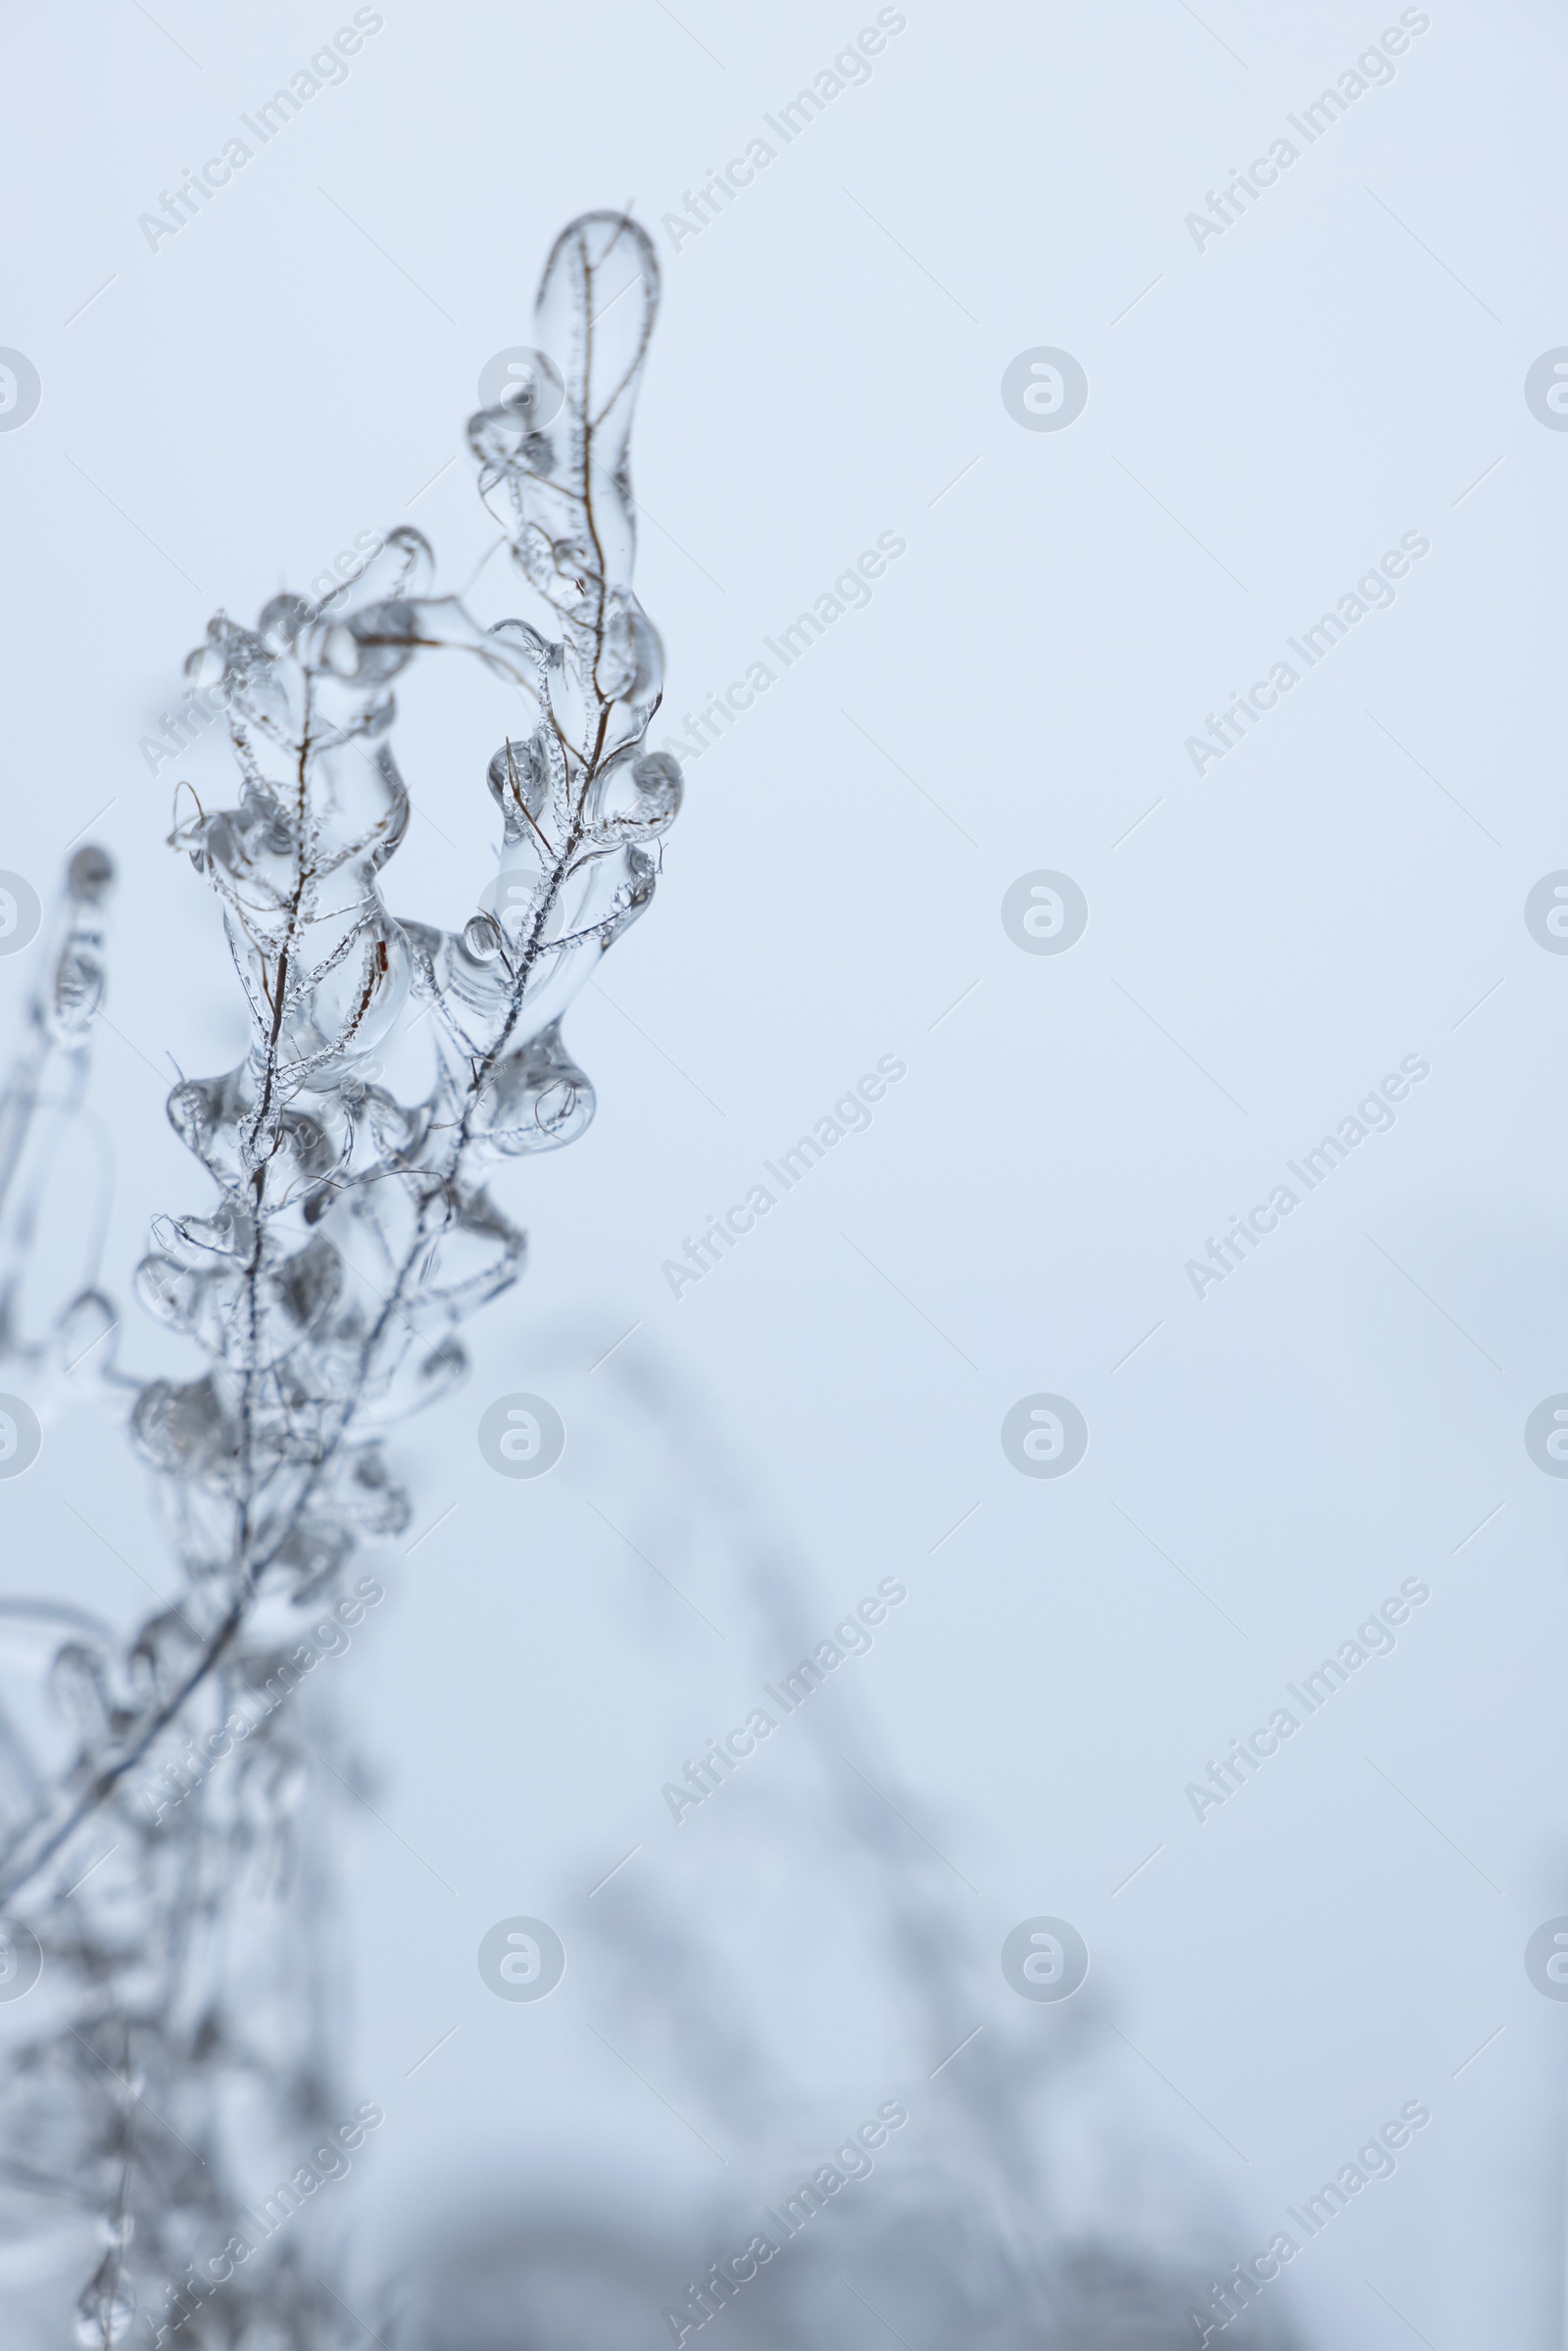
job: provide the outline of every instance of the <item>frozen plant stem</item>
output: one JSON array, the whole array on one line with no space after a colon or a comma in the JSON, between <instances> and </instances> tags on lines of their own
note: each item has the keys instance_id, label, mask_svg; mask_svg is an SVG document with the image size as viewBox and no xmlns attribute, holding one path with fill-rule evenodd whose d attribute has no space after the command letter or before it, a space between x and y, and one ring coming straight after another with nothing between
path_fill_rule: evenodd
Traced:
<instances>
[{"instance_id":1,"label":"frozen plant stem","mask_svg":"<svg viewBox=\"0 0 1568 2351\"><path fill-rule=\"evenodd\" d=\"M501 521L538 618L479 623L455 595L434 593L431 550L414 529L395 529L366 575L321 604L275 596L250 630L219 613L186 671L223 706L240 783L239 806L208 812L191 785L172 839L217 891L252 1031L247 1058L223 1077L176 1085L170 1119L219 1187L208 1214L160 1218L136 1280L143 1302L207 1357L196 1380L133 1382L98 1347L96 1383L127 1403L132 1444L151 1466L187 1590L140 1628L128 1657L89 1641L79 1748L66 1769L33 1774L30 1802L0 1808L0 1913L16 1920L25 1896L44 1942L65 1884L112 1835L133 1874L179 1845L199 1875L233 1829L237 1794L203 1786L157 1813L133 1786L189 1739L221 1737L236 1695L264 1686L308 1607L333 1601L360 1542L403 1529L411 1511L380 1447L386 1427L448 1390L466 1366L454 1327L517 1278L525 1241L483 1189L494 1164L573 1142L590 1123L594 1092L562 1044L561 1018L606 949L648 906L682 787L675 760L644 746L662 692L662 648L630 586L635 540L626 450L657 304L658 267L646 236L625 217L600 212L568 225L549 256L536 304L537 366L521 397L469 419L481 496ZM378 878L406 833L411 804L391 747L395 678L435 648L464 652L527 708L489 761L487 784L503 817L502 873L459 932L393 918ZM378 1080L411 997L432 1015L436 1071L423 1099L405 1102ZM131 2304L122 2241L83 2305L84 2342L119 2342ZM126 2179L99 2209L136 2203L128 2123L105 2137ZM0 1110L0 1188L11 1122L28 1123L24 1071ZM15 1285L0 1255L0 1313ZM250 1774L271 1727L246 1746ZM92 1887L123 1886L112 1863ZM18 1350L0 1322L0 1355Z\"/></svg>"}]
</instances>

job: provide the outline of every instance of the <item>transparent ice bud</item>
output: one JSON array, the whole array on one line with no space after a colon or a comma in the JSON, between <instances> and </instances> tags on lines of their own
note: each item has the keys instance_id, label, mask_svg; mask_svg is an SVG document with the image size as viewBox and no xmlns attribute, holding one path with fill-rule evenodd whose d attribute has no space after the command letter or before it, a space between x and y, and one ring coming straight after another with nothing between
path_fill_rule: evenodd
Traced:
<instances>
[{"instance_id":1,"label":"transparent ice bud","mask_svg":"<svg viewBox=\"0 0 1568 2351\"><path fill-rule=\"evenodd\" d=\"M431 1323L439 1319L451 1321L478 1307L516 1280L526 1248L525 1236L482 1194L466 1197L455 1219L442 1235L423 1296L411 1302L411 1316Z\"/></svg>"},{"instance_id":2,"label":"transparent ice bud","mask_svg":"<svg viewBox=\"0 0 1568 2351\"><path fill-rule=\"evenodd\" d=\"M658 878L657 855L627 839L604 854L591 857L573 878L576 888L568 929L569 937L579 940L593 933L605 948L648 906Z\"/></svg>"},{"instance_id":3,"label":"transparent ice bud","mask_svg":"<svg viewBox=\"0 0 1568 2351\"><path fill-rule=\"evenodd\" d=\"M224 1414L211 1377L183 1385L157 1380L142 1390L131 1416L130 1429L133 1444L150 1466L173 1476L194 1476L220 1458L237 1452L237 1435Z\"/></svg>"},{"instance_id":4,"label":"transparent ice bud","mask_svg":"<svg viewBox=\"0 0 1568 2351\"><path fill-rule=\"evenodd\" d=\"M203 1284L200 1276L164 1255L153 1253L144 1258L135 1270L134 1285L138 1298L153 1315L171 1327L188 1332L195 1327Z\"/></svg>"},{"instance_id":5,"label":"transparent ice bud","mask_svg":"<svg viewBox=\"0 0 1568 2351\"><path fill-rule=\"evenodd\" d=\"M149 1619L142 1627L127 1659L134 1690L144 1702L162 1700L183 1686L200 1654L202 1643L189 1622L171 1608Z\"/></svg>"},{"instance_id":6,"label":"transparent ice bud","mask_svg":"<svg viewBox=\"0 0 1568 2351\"><path fill-rule=\"evenodd\" d=\"M551 800L555 772L544 730L541 726L526 738L509 738L492 757L487 769L487 788L507 817L509 837L528 829L524 818L531 818L536 825L543 824Z\"/></svg>"},{"instance_id":7,"label":"transparent ice bud","mask_svg":"<svg viewBox=\"0 0 1568 2351\"><path fill-rule=\"evenodd\" d=\"M357 611L347 626L358 648L358 663L354 674L360 683L378 683L398 673L414 655L414 640L419 633L418 607L407 599L394 599Z\"/></svg>"},{"instance_id":8,"label":"transparent ice bud","mask_svg":"<svg viewBox=\"0 0 1568 2351\"><path fill-rule=\"evenodd\" d=\"M559 1022L553 1022L522 1050L506 1055L494 1067L481 1090L472 1120L472 1132L501 1153L518 1155L555 1149L577 1139L591 1123L597 1102L592 1085L562 1045Z\"/></svg>"},{"instance_id":9,"label":"transparent ice bud","mask_svg":"<svg viewBox=\"0 0 1568 2351\"><path fill-rule=\"evenodd\" d=\"M324 1117L286 1109L258 1126L251 1108L250 1072L242 1066L218 1078L181 1081L168 1096L167 1112L173 1130L222 1186L248 1189L257 1167L267 1168L269 1205L273 1204L293 1188L307 1188L330 1175L338 1163L343 1137L328 1132Z\"/></svg>"},{"instance_id":10,"label":"transparent ice bud","mask_svg":"<svg viewBox=\"0 0 1568 2351\"><path fill-rule=\"evenodd\" d=\"M107 976L104 959L94 945L74 936L58 961L48 1004L48 1023L54 1038L67 1044L83 1036L103 1002Z\"/></svg>"},{"instance_id":11,"label":"transparent ice bud","mask_svg":"<svg viewBox=\"0 0 1568 2351\"><path fill-rule=\"evenodd\" d=\"M90 1356L91 1377L102 1378L112 1366L115 1353L114 1336L119 1320L109 1299L95 1290L80 1293L66 1308L56 1329L54 1344L57 1359L68 1374L86 1364Z\"/></svg>"},{"instance_id":12,"label":"transparent ice bud","mask_svg":"<svg viewBox=\"0 0 1568 2351\"><path fill-rule=\"evenodd\" d=\"M127 2284L120 2283L112 2287L99 2285L95 2282L84 2291L77 2305L74 2332L75 2341L87 2351L103 2351L123 2341L131 2327L135 2313L134 2298Z\"/></svg>"},{"instance_id":13,"label":"transparent ice bud","mask_svg":"<svg viewBox=\"0 0 1568 2351\"><path fill-rule=\"evenodd\" d=\"M384 1535L397 1534L408 1528L412 1515L412 1505L408 1493L392 1475L380 1446L374 1444L355 1448L345 1459L346 1476L341 1488L344 1506L366 1532Z\"/></svg>"},{"instance_id":14,"label":"transparent ice bud","mask_svg":"<svg viewBox=\"0 0 1568 2351\"><path fill-rule=\"evenodd\" d=\"M481 913L470 917L462 934L464 949L475 961L490 962L500 955L505 945L505 937L493 914Z\"/></svg>"},{"instance_id":15,"label":"transparent ice bud","mask_svg":"<svg viewBox=\"0 0 1568 2351\"><path fill-rule=\"evenodd\" d=\"M351 1531L335 1521L314 1516L291 1529L273 1554L271 1564L274 1574L280 1572L304 1589L313 1588L337 1572L352 1553L357 1540Z\"/></svg>"},{"instance_id":16,"label":"transparent ice bud","mask_svg":"<svg viewBox=\"0 0 1568 2351\"><path fill-rule=\"evenodd\" d=\"M206 642L187 657L184 666L186 676L199 688L218 687L229 678L244 680L270 661L268 650L259 636L235 623L221 611L209 621Z\"/></svg>"},{"instance_id":17,"label":"transparent ice bud","mask_svg":"<svg viewBox=\"0 0 1568 2351\"><path fill-rule=\"evenodd\" d=\"M644 708L654 702L662 680L662 650L659 637L635 596L628 590L618 590L608 596L602 644L593 671L598 691L605 699L622 701Z\"/></svg>"},{"instance_id":18,"label":"transparent ice bud","mask_svg":"<svg viewBox=\"0 0 1568 2351\"><path fill-rule=\"evenodd\" d=\"M413 525L400 524L387 534L379 551L372 556L351 586L363 593L366 603L396 599L416 600L428 592L434 580L435 559L428 540Z\"/></svg>"},{"instance_id":19,"label":"transparent ice bud","mask_svg":"<svg viewBox=\"0 0 1568 2351\"><path fill-rule=\"evenodd\" d=\"M412 1107L402 1104L387 1091L377 1086L367 1085L360 1114L368 1121L379 1152L386 1157L412 1154L418 1149L427 1128L429 1113L422 1105Z\"/></svg>"},{"instance_id":20,"label":"transparent ice bud","mask_svg":"<svg viewBox=\"0 0 1568 2351\"><path fill-rule=\"evenodd\" d=\"M509 653L515 656L526 670L536 675L549 664L553 653L559 653L559 649L528 622L520 618L509 617L493 624L488 634L499 641Z\"/></svg>"},{"instance_id":21,"label":"transparent ice bud","mask_svg":"<svg viewBox=\"0 0 1568 2351\"><path fill-rule=\"evenodd\" d=\"M469 1364L467 1350L456 1337L447 1337L418 1362L416 1371L417 1408L433 1403L456 1389L467 1375Z\"/></svg>"},{"instance_id":22,"label":"transparent ice bud","mask_svg":"<svg viewBox=\"0 0 1568 2351\"><path fill-rule=\"evenodd\" d=\"M286 808L271 785L260 777L248 777L242 787L239 812L245 852L251 856L290 856L296 848L296 828L292 812Z\"/></svg>"},{"instance_id":23,"label":"transparent ice bud","mask_svg":"<svg viewBox=\"0 0 1568 2351\"><path fill-rule=\"evenodd\" d=\"M112 887L116 877L113 861L99 846L90 843L74 853L68 867L68 888L72 897L82 904L95 906L101 904Z\"/></svg>"},{"instance_id":24,"label":"transparent ice bud","mask_svg":"<svg viewBox=\"0 0 1568 2351\"><path fill-rule=\"evenodd\" d=\"M80 1641L67 1641L56 1654L51 1670L52 1695L62 1715L74 1725L85 1747L93 1747L103 1739L111 1726L112 1708L105 1660L101 1652Z\"/></svg>"},{"instance_id":25,"label":"transparent ice bud","mask_svg":"<svg viewBox=\"0 0 1568 2351\"><path fill-rule=\"evenodd\" d=\"M285 592L273 597L263 608L258 619L258 633L263 644L273 654L291 653L301 632L313 616L314 607L298 594Z\"/></svg>"},{"instance_id":26,"label":"transparent ice bud","mask_svg":"<svg viewBox=\"0 0 1568 2351\"><path fill-rule=\"evenodd\" d=\"M317 1325L335 1302L343 1284L343 1264L335 1246L322 1234L317 1234L298 1251L284 1260L270 1276L267 1286L286 1319L302 1334Z\"/></svg>"},{"instance_id":27,"label":"transparent ice bud","mask_svg":"<svg viewBox=\"0 0 1568 2351\"><path fill-rule=\"evenodd\" d=\"M347 1137L341 1119L335 1120L339 1133L330 1132L327 1118L290 1108L264 1122L242 1121L240 1132L240 1170L245 1176L266 1169L270 1201L276 1202L295 1198L326 1180L339 1166Z\"/></svg>"},{"instance_id":28,"label":"transparent ice bud","mask_svg":"<svg viewBox=\"0 0 1568 2351\"><path fill-rule=\"evenodd\" d=\"M153 1239L164 1255L177 1259L181 1255L198 1264L210 1253L248 1258L255 1244L255 1219L236 1200L223 1200L211 1216L156 1217L152 1226Z\"/></svg>"},{"instance_id":29,"label":"transparent ice bud","mask_svg":"<svg viewBox=\"0 0 1568 2351\"><path fill-rule=\"evenodd\" d=\"M172 1126L185 1146L212 1167L238 1174L241 1113L234 1099L235 1086L231 1075L222 1078L181 1081L167 1097L166 1110Z\"/></svg>"},{"instance_id":30,"label":"transparent ice bud","mask_svg":"<svg viewBox=\"0 0 1568 2351\"><path fill-rule=\"evenodd\" d=\"M499 477L539 475L548 476L556 469L556 441L548 430L539 428L529 414L515 412L504 405L474 413L467 420L466 435L470 449L489 473Z\"/></svg>"},{"instance_id":31,"label":"transparent ice bud","mask_svg":"<svg viewBox=\"0 0 1568 2351\"><path fill-rule=\"evenodd\" d=\"M683 774L676 759L663 751L627 754L611 762L596 779L590 795L589 817L597 836L609 839L653 839L665 832L678 814L683 795Z\"/></svg>"}]
</instances>

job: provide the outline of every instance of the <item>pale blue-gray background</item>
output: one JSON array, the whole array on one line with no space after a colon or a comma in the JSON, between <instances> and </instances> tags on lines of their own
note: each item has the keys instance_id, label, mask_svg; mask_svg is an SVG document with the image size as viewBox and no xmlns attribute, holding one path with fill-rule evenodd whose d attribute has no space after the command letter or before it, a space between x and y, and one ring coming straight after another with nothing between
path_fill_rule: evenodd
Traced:
<instances>
[{"instance_id":1,"label":"pale blue-gray background","mask_svg":"<svg viewBox=\"0 0 1568 2351\"><path fill-rule=\"evenodd\" d=\"M1233 230L1199 253L1183 220L1399 13L1337 0L1292 18L1233 1L961 10L909 0L906 30L718 220L665 261L665 304L636 436L641 595L666 640L672 715L728 682L881 531L909 552L692 772L657 904L568 1023L602 1104L589 1140L505 1188L533 1234L526 1286L470 1329L476 1379L408 1440L421 1543L344 1671L392 1837L368 1818L343 1862L359 2001L349 2075L390 2111L361 2211L370 2236L466 2177L583 2165L713 2185L711 2158L586 2031L578 1978L536 2011L488 1998L472 1952L498 1917L567 1912L630 1845L655 1880L677 1861L658 1784L743 1712L769 1661L707 1633L593 1511L594 1502L722 1626L733 1584L717 1552L689 1551L602 1352L621 1333L710 1396L773 1525L813 1562L821 1629L889 1573L911 1593L854 1675L987 1946L1036 1911L1077 1922L1117 2024L1096 2096L1103 2129L1201 2182L1239 2258L1407 2099L1430 2103L1433 2126L1296 2267L1294 2310L1335 2347L1562 2340L1565 2013L1525 1982L1525 1937L1568 1901L1562 1718L1564 1490L1526 1458L1525 1414L1568 1380L1562 960L1527 936L1525 892L1568 857L1558 684L1567 444L1525 409L1526 367L1568 335L1560 193L1563 28L1542 6L1433 5L1430 29ZM0 171L14 234L1 334L41 371L40 412L0 445L9 689L0 861L49 889L69 839L90 824L122 865L115 975L95 1085L120 1156L108 1269L121 1295L150 1215L205 1197L161 1113L171 1070L225 1067L243 1041L211 904L164 848L172 786L137 755L210 612L308 582L361 532L416 520L458 582L488 545L460 436L485 360L526 336L539 260L569 214L631 199L651 229L874 15L808 0L776 24L718 0L627 0L572 12L391 4L361 56L176 238L150 252L136 219L311 56L350 11L97 4L13 25ZM83 1411L52 1428L38 1468L0 1495L8 1590L52 1578L127 1615L145 1596L61 1511L67 1495L168 1590L138 1473ZM387 887L394 911L456 922L492 870L483 739L443 678L405 739L418 820ZM791 1953L758 1936L747 1990L847 2127L937 2061L878 2046L873 1988L836 1982L798 2017ZM1410 1575L1432 1601L1243 1796L1199 1827L1181 1789ZM1182 1264L1407 1053L1432 1076L1236 1278L1198 1301ZM659 1266L885 1053L909 1075L718 1272L675 1302ZM1183 739L1410 529L1432 553L1247 743L1199 780ZM539 1487L492 1478L472 1437L484 1402L528 1387L553 1395L574 1438ZM1091 1424L1088 1459L1061 1484L1016 1477L997 1437L1006 1407L1036 1389L1070 1395ZM1064 957L1023 956L1002 931L1002 894L1032 867L1067 870L1090 899L1088 935ZM1003 369L1032 345L1072 351L1092 390L1069 431L1027 434L1003 410ZM718 1880L687 1921L728 1935ZM126 1354L163 1359L133 1312Z\"/></svg>"}]
</instances>

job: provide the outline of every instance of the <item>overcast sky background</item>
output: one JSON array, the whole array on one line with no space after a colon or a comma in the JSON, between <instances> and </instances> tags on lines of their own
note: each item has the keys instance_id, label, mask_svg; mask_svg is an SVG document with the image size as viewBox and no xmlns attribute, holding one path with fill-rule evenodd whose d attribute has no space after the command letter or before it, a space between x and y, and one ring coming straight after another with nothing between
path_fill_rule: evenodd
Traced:
<instances>
[{"instance_id":1,"label":"overcast sky background","mask_svg":"<svg viewBox=\"0 0 1568 2351\"><path fill-rule=\"evenodd\" d=\"M151 1215L207 1200L162 1110L172 1072L226 1068L245 1042L215 906L164 846L177 762L153 778L140 752L211 612L310 583L362 534L414 520L458 585L490 544L462 435L486 360L528 337L538 267L571 214L630 200L660 246L665 296L633 446L641 597L664 638L676 727L885 533L907 551L692 767L657 900L566 1023L601 1103L588 1140L499 1187L532 1235L525 1284L467 1329L475 1379L406 1439L420 1543L341 1670L379 1792L344 1853L345 1928L359 1991L348 2077L390 2117L359 2190L370 2238L425 2221L449 2187L571 2164L704 2194L725 2185L694 2137L602 2044L587 1965L537 2009L489 1997L473 1950L508 1914L574 1921L616 1859L674 1889L706 1824L670 1822L659 1787L785 1667L622 1376L628 1364L704 1400L766 1526L799 1556L803 1641L893 1575L910 1597L821 1705L869 1713L986 1964L977 2022L1034 2031L993 1956L1019 1918L1064 1915L1087 1936L1104 2033L1096 2125L1200 2184L1238 2259L1410 2100L1433 2124L1295 2268L1291 2308L1335 2350L1563 2341L1564 2010L1526 1982L1524 1942L1568 1901L1562 1740L1565 1488L1526 1455L1526 1415L1568 1383L1562 959L1526 931L1526 893L1568 859L1558 685L1567 442L1526 407L1526 369L1568 337L1560 176L1564 28L1543 6L1436 1L1388 80L1310 146L1287 124L1400 14L1341 0L1288 16L1234 0L965 10L908 0L906 27L719 219L676 247L661 220L875 19L808 0L773 20L715 0L555 10L389 4L358 57L177 235L151 249L138 221L352 15L94 3L14 24L0 176L16 228L0 338L39 370L38 413L0 442L10 675L1 862L47 894L84 827L120 863L113 984L94 1084L119 1162L107 1269L122 1298ZM940 2053L902 2042L875 1980L835 1959L803 1777L793 1941L734 1930L718 1864L682 1897L833 2136L888 2095L916 2100ZM51 1577L127 1619L145 1595L61 1511L67 1494L163 1590L171 1578L135 1466L84 1410L0 1498L6 1589ZM418 816L384 884L393 912L457 924L494 869L488 725L446 675L411 692L400 748ZM1409 1577L1431 1600L1235 1800L1199 1823L1182 1790ZM717 1270L675 1299L660 1266L884 1055L908 1073ZM1431 1073L1236 1274L1199 1298L1183 1267L1408 1055ZM1184 743L1407 533L1431 549L1239 748L1198 774ZM474 1442L484 1404L517 1389L549 1395L568 1425L564 1461L538 1485L492 1477ZM1071 1397L1091 1439L1069 1478L1020 1477L999 1442L1007 1408L1038 1391ZM1067 954L1022 954L1002 925L1004 893L1038 868L1073 876L1090 921ZM1005 367L1038 346L1073 354L1090 397L1067 430L1023 430L1002 400ZM1185 217L1281 135L1305 150L1245 219L1199 249ZM132 1308L123 1352L157 1365L165 1342ZM473 593L487 618L514 607L496 561ZM29 974L0 962L8 1017Z\"/></svg>"}]
</instances>

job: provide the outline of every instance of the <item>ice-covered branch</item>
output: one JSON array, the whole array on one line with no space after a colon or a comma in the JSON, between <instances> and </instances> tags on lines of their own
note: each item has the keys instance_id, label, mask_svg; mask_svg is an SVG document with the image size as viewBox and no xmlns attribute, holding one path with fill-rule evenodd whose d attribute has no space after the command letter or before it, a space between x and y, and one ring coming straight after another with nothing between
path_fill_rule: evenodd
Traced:
<instances>
[{"instance_id":1,"label":"ice-covered branch","mask_svg":"<svg viewBox=\"0 0 1568 2351\"><path fill-rule=\"evenodd\" d=\"M14 2119L26 2082L72 2076L71 2123L48 2186L99 2213L108 2242L79 2310L83 2343L118 2344L188 2269L238 2191L226 2173L329 2119L316 2053L272 2045L229 2005L224 1957L235 1870L261 1852L289 1880L307 1777L300 1702L257 1704L376 1585L349 1569L366 1542L403 1529L411 1507L383 1450L387 1428L449 1390L466 1363L456 1326L518 1277L524 1237L485 1191L495 1165L573 1142L593 1116L594 1091L562 1043L562 1019L601 955L648 905L682 786L677 766L644 743L662 692L662 647L630 585L636 538L626 451L659 294L658 264L640 228L609 212L574 220L550 254L536 303L537 372L526 397L469 419L481 494L502 520L534 615L484 623L436 584L430 548L401 527L351 590L320 601L279 594L248 628L220 612L186 672L224 711L239 783L236 805L210 809L184 785L172 840L217 894L251 1030L246 1057L226 1074L177 1083L168 1113L214 1187L196 1210L160 1217L135 1281L143 1304L198 1350L193 1377L138 1382L100 1364L149 1468L185 1586L128 1641L48 1609L10 1622L51 1659L57 1704L39 1729L0 1721L0 1904L11 1948L56 1953L52 2006L0 2087ZM523 695L533 723L506 734L480 775L502 817L501 873L455 931L392 916L381 884L411 816L393 743L398 690L418 658L465 654ZM74 860L54 987L0 1110L0 1357L88 1347L115 1320L87 1279L47 1343L22 1340L20 1298L47 1087L74 1108L98 979L96 927L110 873L96 851ZM338 2324L283 2254L171 2299L181 2344L242 2343L263 2296L277 2344L324 2346ZM286 2093L237 2155L221 2122L218 2079L258 2081L268 2070ZM435 1043L434 1076L416 1100L382 1083L384 1059L412 1004Z\"/></svg>"}]
</instances>

